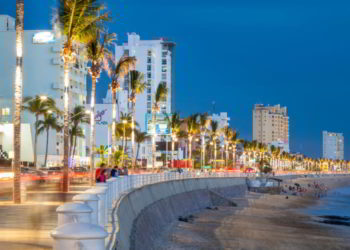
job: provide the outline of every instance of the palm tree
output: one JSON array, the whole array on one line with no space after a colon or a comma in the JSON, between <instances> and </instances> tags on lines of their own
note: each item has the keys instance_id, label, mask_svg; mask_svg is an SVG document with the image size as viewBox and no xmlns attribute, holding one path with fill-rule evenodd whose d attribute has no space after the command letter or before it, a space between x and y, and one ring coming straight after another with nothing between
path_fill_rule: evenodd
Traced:
<instances>
[{"instance_id":1,"label":"palm tree","mask_svg":"<svg viewBox=\"0 0 350 250\"><path fill-rule=\"evenodd\" d=\"M116 93L121 89L119 81L120 79L124 78L125 74L126 76L130 70L135 67L136 62L136 58L134 57L123 56L118 62L115 67L113 71L111 88L112 90L112 122L112 131L114 131L112 134L112 152L114 152L116 145L116 137L115 133L116 129L116 122L117 120L116 115L117 113L119 117L119 103L118 106L118 112L117 109L117 100Z\"/></svg>"},{"instance_id":2,"label":"palm tree","mask_svg":"<svg viewBox=\"0 0 350 250\"><path fill-rule=\"evenodd\" d=\"M69 92L68 94L69 86L69 77L70 65L76 61L76 49L75 47L76 43L82 44L86 44L95 39L97 33L101 28L101 21L107 21L109 18L107 13L99 14L104 10L104 6L97 1L99 0L58 0L55 28L65 37L65 42L61 54L64 64L64 154L63 185L63 191L68 193L69 187L68 171L69 145Z\"/></svg>"},{"instance_id":3,"label":"palm tree","mask_svg":"<svg viewBox=\"0 0 350 250\"><path fill-rule=\"evenodd\" d=\"M227 168L228 151L229 140L232 136L234 132L232 128L228 126L225 126L223 129L224 140L225 152L225 164Z\"/></svg>"},{"instance_id":4,"label":"palm tree","mask_svg":"<svg viewBox=\"0 0 350 250\"><path fill-rule=\"evenodd\" d=\"M218 127L218 122L213 120L212 119L210 124L211 126L211 135L214 146L214 165L216 169L216 164L217 154L216 150L217 146Z\"/></svg>"},{"instance_id":5,"label":"palm tree","mask_svg":"<svg viewBox=\"0 0 350 250\"><path fill-rule=\"evenodd\" d=\"M73 110L73 111L70 115L70 148L69 153L72 158L73 158L75 154L75 150L77 142L77 138L80 137L84 137L84 136L81 130L82 130L80 126L82 124L87 124L90 122L90 118L84 106L76 106Z\"/></svg>"},{"instance_id":6,"label":"palm tree","mask_svg":"<svg viewBox=\"0 0 350 250\"><path fill-rule=\"evenodd\" d=\"M203 167L205 163L205 136L208 129L207 127L208 127L210 119L208 118L208 114L206 113L204 113L199 115L199 126L201 137L201 145L202 149L201 160L201 167Z\"/></svg>"},{"instance_id":7,"label":"palm tree","mask_svg":"<svg viewBox=\"0 0 350 250\"><path fill-rule=\"evenodd\" d=\"M174 162L174 147L175 141L180 130L181 122L179 113L173 113L170 119L168 115L166 115L166 118L168 122L168 126L171 130L172 148L171 162L171 166L173 166Z\"/></svg>"},{"instance_id":8,"label":"palm tree","mask_svg":"<svg viewBox=\"0 0 350 250\"><path fill-rule=\"evenodd\" d=\"M230 139L231 144L232 142L233 158L234 164L236 164L236 157L237 145L243 142L243 140L238 138L240 133L235 130L232 135Z\"/></svg>"},{"instance_id":9,"label":"palm tree","mask_svg":"<svg viewBox=\"0 0 350 250\"><path fill-rule=\"evenodd\" d=\"M22 106L23 110L25 110L35 115L34 132L34 166L38 167L37 164L37 142L38 136L37 131L39 118L40 116L45 114L49 111L59 111L57 110L55 101L51 98L44 96L38 96L38 95L34 97L36 98L28 97L24 98L24 99L23 103L26 104Z\"/></svg>"},{"instance_id":10,"label":"palm tree","mask_svg":"<svg viewBox=\"0 0 350 250\"><path fill-rule=\"evenodd\" d=\"M62 127L61 126L58 122L57 117L56 117L51 114L45 114L44 116L44 120L39 120L37 124L37 131L38 135L46 131L46 148L45 155L44 166L46 166L47 162L48 151L49 139L49 131L50 129L54 129L57 132L61 131Z\"/></svg>"},{"instance_id":11,"label":"palm tree","mask_svg":"<svg viewBox=\"0 0 350 250\"><path fill-rule=\"evenodd\" d=\"M153 128L152 147L152 162L153 168L155 168L156 154L156 146L155 142L156 138L156 115L160 110L160 108L159 103L165 101L168 93L168 89L165 82L161 82L158 86L156 91L155 96L154 102L152 108L152 118Z\"/></svg>"},{"instance_id":12,"label":"palm tree","mask_svg":"<svg viewBox=\"0 0 350 250\"><path fill-rule=\"evenodd\" d=\"M90 128L91 126L90 133L90 145L91 149L96 148L96 142L95 119L95 113L96 91L96 83L100 76L101 71L106 64L105 61L112 59L113 55L111 51L109 51L107 46L113 41L115 40L116 34L109 34L105 33L101 41L100 33L98 31L96 37L87 44L86 49L86 54L89 61L91 61L91 67L89 71L92 80L91 101L91 107ZM90 185L93 185L94 181L94 153L92 149L90 152Z\"/></svg>"},{"instance_id":13,"label":"palm tree","mask_svg":"<svg viewBox=\"0 0 350 250\"><path fill-rule=\"evenodd\" d=\"M129 100L132 104L132 119L131 124L132 134L131 138L132 144L132 167L136 166L135 165L136 160L135 155L135 142L134 123L136 114L135 109L136 100L137 96L138 95L143 93L146 87L146 83L144 81L144 74L138 71L134 70L130 71L130 75L131 95L129 99Z\"/></svg>"},{"instance_id":14,"label":"palm tree","mask_svg":"<svg viewBox=\"0 0 350 250\"><path fill-rule=\"evenodd\" d=\"M146 132L142 132L138 130L133 131L135 132L135 142L136 142L138 146L137 145L137 150L135 159L137 160L138 158L140 147L141 143L145 142L145 141L150 138L149 137Z\"/></svg>"},{"instance_id":15,"label":"palm tree","mask_svg":"<svg viewBox=\"0 0 350 250\"><path fill-rule=\"evenodd\" d=\"M21 182L20 178L21 150L21 117L22 95L22 91L23 73L22 69L23 55L23 36L24 4L24 0L16 0L16 70L15 81L13 82L14 98L13 96L14 104L13 103L14 109L13 124L14 128L13 141L14 155L12 163L14 174L13 201L17 204L21 203L21 197L20 188Z\"/></svg>"},{"instance_id":16,"label":"palm tree","mask_svg":"<svg viewBox=\"0 0 350 250\"><path fill-rule=\"evenodd\" d=\"M188 144L189 148L188 152L189 152L188 158L192 161L192 140L199 131L199 125L197 122L198 116L200 115L196 114L193 114L195 115L192 115L186 119L187 127Z\"/></svg>"}]
</instances>

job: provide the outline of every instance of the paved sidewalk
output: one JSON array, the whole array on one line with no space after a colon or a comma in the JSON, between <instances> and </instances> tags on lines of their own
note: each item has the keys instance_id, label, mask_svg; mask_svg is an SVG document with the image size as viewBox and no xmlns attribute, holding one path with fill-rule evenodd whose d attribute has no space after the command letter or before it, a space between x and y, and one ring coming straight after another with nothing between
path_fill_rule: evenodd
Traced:
<instances>
[{"instance_id":1,"label":"paved sidewalk","mask_svg":"<svg viewBox=\"0 0 350 250\"><path fill-rule=\"evenodd\" d=\"M49 233L57 226L57 219L56 208L64 202L30 202L19 205L15 205L10 202L0 202L0 249L13 250L22 250L30 249L34 250L41 249L52 249L52 240Z\"/></svg>"}]
</instances>

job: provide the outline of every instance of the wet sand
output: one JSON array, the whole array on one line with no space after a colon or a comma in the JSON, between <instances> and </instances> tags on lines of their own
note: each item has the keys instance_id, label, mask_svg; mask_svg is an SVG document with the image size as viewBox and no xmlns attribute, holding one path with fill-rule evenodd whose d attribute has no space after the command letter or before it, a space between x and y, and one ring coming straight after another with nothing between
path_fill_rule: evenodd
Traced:
<instances>
[{"instance_id":1,"label":"wet sand","mask_svg":"<svg viewBox=\"0 0 350 250\"><path fill-rule=\"evenodd\" d=\"M176 221L167 227L154 245L154 249L251 249L262 249L266 250L277 249L293 249L297 250L310 249L350 249L350 232L349 228L323 224L318 222L310 216L304 213L304 209L317 203L319 199L315 199L313 193L309 188L309 192L303 196L294 196L288 195L288 200L285 195L279 195L259 194L248 192L244 197L232 199L237 203L238 207L218 207L218 210L204 210L194 215L195 217L194 221L190 223ZM316 180L319 183L323 183L330 188L334 188L350 184L349 177L321 178ZM304 186L315 181L314 179L302 179L290 181L292 185L297 182Z\"/></svg>"}]
</instances>

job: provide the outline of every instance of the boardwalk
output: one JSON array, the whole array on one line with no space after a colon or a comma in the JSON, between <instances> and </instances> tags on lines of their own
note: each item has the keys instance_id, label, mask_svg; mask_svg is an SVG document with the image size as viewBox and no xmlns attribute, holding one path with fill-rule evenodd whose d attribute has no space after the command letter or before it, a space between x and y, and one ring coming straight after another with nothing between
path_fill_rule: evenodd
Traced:
<instances>
[{"instance_id":1,"label":"boardwalk","mask_svg":"<svg viewBox=\"0 0 350 250\"><path fill-rule=\"evenodd\" d=\"M57 215L55 211L58 206L63 203L57 202L44 202L36 203L32 202L21 205L13 205L9 202L2 202L0 205L0 249L14 250L27 249L52 249L52 241L50 235L51 230L57 226Z\"/></svg>"}]
</instances>

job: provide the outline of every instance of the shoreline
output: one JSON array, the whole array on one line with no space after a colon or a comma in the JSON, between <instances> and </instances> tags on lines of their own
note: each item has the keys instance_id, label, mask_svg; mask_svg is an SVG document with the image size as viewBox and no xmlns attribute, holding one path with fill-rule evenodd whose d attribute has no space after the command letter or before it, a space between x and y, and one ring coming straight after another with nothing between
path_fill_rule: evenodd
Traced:
<instances>
[{"instance_id":1,"label":"shoreline","mask_svg":"<svg viewBox=\"0 0 350 250\"><path fill-rule=\"evenodd\" d=\"M273 195L252 193L248 192L245 196L231 199L237 203L238 207L218 207L218 210L204 210L194 214L194 221L190 223L175 221L165 229L160 237L156 242L153 249L299 249L350 249L350 240L346 229L338 226L323 224L316 221L312 215L306 213L306 209L316 205L320 200L314 197L314 193L309 191L300 196L296 196L288 194ZM329 190L344 186L350 186L350 177L322 177L320 178L302 178L291 180L285 180L282 185L298 183L304 187L316 181L326 185Z\"/></svg>"}]
</instances>

